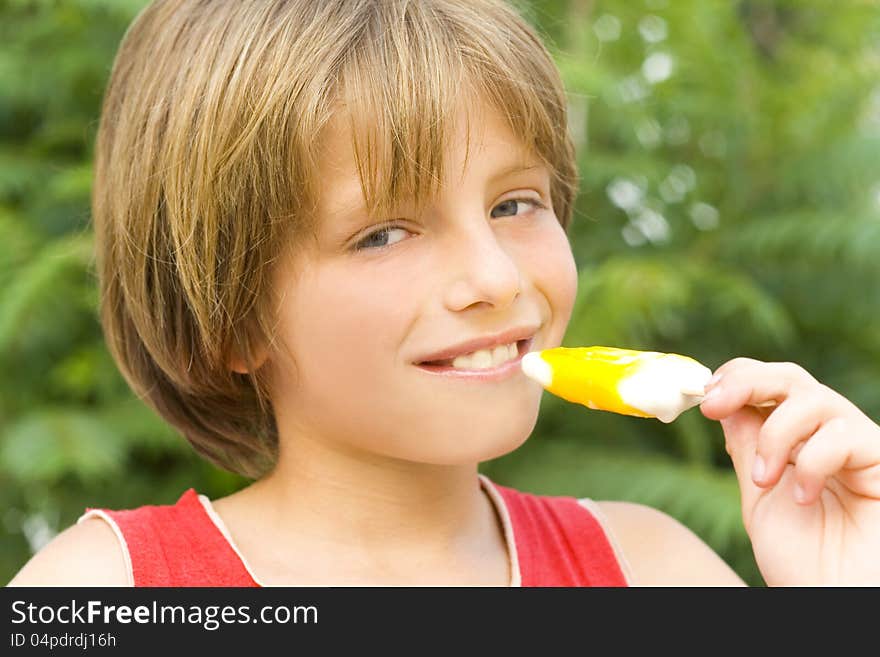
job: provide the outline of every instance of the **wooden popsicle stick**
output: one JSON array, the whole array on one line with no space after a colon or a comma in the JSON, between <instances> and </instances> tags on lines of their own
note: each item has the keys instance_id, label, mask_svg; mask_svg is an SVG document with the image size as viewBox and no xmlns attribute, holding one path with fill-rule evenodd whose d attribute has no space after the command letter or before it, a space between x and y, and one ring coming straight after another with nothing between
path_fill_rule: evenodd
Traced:
<instances>
[{"instance_id":1,"label":"wooden popsicle stick","mask_svg":"<svg viewBox=\"0 0 880 657\"><path fill-rule=\"evenodd\" d=\"M705 395L705 388L682 388L681 390L682 394L689 396L698 397L700 398L700 403ZM775 407L779 403L775 400L768 400L754 404L750 405L756 408L766 408Z\"/></svg>"}]
</instances>

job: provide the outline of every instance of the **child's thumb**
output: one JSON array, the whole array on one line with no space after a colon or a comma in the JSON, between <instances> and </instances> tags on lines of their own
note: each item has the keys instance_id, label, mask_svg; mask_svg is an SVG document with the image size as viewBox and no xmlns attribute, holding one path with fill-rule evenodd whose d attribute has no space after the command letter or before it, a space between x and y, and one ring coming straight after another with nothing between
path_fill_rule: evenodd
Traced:
<instances>
[{"instance_id":1,"label":"child's thumb","mask_svg":"<svg viewBox=\"0 0 880 657\"><path fill-rule=\"evenodd\" d=\"M739 484L741 495L743 519L747 532L749 528L749 521L755 504L765 490L755 484L752 478L753 471L755 464L756 450L759 433L765 419L764 415L753 407L747 406L741 408L736 412L728 417L720 420L725 437L725 445L727 452L730 456Z\"/></svg>"}]
</instances>

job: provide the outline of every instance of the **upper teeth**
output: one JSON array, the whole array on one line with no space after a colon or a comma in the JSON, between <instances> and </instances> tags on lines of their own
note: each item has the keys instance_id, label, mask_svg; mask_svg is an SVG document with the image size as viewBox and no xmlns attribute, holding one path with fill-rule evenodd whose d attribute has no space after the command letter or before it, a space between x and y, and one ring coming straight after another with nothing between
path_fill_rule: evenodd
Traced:
<instances>
[{"instance_id":1,"label":"upper teeth","mask_svg":"<svg viewBox=\"0 0 880 657\"><path fill-rule=\"evenodd\" d=\"M481 350L456 357L452 362L453 367L459 369L467 369L476 370L493 368L518 357L518 349L515 342L507 345L500 345L490 350Z\"/></svg>"}]
</instances>

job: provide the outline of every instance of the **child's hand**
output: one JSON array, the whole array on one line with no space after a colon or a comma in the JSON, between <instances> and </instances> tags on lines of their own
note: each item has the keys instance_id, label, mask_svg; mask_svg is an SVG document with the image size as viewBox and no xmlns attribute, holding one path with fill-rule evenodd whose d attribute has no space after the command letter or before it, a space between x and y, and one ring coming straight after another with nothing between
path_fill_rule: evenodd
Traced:
<instances>
[{"instance_id":1,"label":"child's hand","mask_svg":"<svg viewBox=\"0 0 880 657\"><path fill-rule=\"evenodd\" d=\"M741 490L743 519L760 569L767 585L880 585L880 427L848 400L814 379L808 372L793 363L768 363L739 357L720 366L700 409L707 418L720 420ZM755 408L759 403L777 401L775 408Z\"/></svg>"}]
</instances>

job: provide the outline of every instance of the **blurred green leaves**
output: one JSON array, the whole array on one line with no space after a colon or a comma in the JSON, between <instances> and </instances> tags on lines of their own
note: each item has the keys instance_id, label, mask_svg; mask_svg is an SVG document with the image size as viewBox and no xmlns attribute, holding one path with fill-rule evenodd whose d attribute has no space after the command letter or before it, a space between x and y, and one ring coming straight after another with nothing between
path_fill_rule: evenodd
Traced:
<instances>
[{"instance_id":1,"label":"blurred green leaves","mask_svg":"<svg viewBox=\"0 0 880 657\"><path fill-rule=\"evenodd\" d=\"M0 459L5 469L24 479L51 483L69 472L85 480L110 478L121 475L124 453L124 435L113 432L113 427L107 425L99 415L76 409L37 408L6 429L0 455Z\"/></svg>"},{"instance_id":2,"label":"blurred green leaves","mask_svg":"<svg viewBox=\"0 0 880 657\"><path fill-rule=\"evenodd\" d=\"M699 334L716 335L732 322L745 323L750 327L750 338L758 344L780 346L789 343L794 333L793 323L784 305L768 292L761 289L755 280L734 270L726 271L715 265L694 258L686 260L664 256L623 254L609 257L598 266L582 268L579 278L579 291L563 346L603 344L648 350L659 344L676 345L690 354L698 347L686 342L686 338Z\"/></svg>"}]
</instances>

